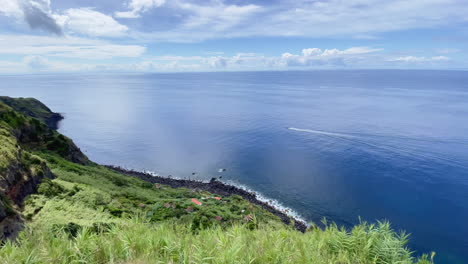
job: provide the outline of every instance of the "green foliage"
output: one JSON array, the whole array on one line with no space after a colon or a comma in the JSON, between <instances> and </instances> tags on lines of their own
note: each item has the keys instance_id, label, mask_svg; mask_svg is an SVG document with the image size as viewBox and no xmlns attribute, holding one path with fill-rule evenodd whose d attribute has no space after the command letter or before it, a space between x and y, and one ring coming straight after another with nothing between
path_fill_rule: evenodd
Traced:
<instances>
[{"instance_id":1,"label":"green foliage","mask_svg":"<svg viewBox=\"0 0 468 264\"><path fill-rule=\"evenodd\" d=\"M0 209L2 209L3 208L6 214L6 216L14 215L15 214L15 210L13 208L12 203L4 194L0 192Z\"/></svg>"},{"instance_id":2,"label":"green foliage","mask_svg":"<svg viewBox=\"0 0 468 264\"><path fill-rule=\"evenodd\" d=\"M29 229L20 236L18 243L8 242L0 251L0 263L146 263L312 263L320 264L339 263L390 263L407 264L411 263L428 264L433 262L426 255L419 259L413 259L409 250L405 248L406 240L402 235L395 234L384 222L377 225L360 224L351 233L330 224L325 230L314 229L304 234L285 228L280 228L263 225L253 231L242 225L235 225L225 229L218 227L208 228L194 234L188 225L165 222L158 224L150 224L138 219L131 219L122 224L107 225L103 232L98 232L92 227L86 227L70 223L50 231L42 229Z\"/></svg>"},{"instance_id":3,"label":"green foliage","mask_svg":"<svg viewBox=\"0 0 468 264\"><path fill-rule=\"evenodd\" d=\"M54 155L43 153L37 153L45 159L58 179L45 181L40 185L38 195L32 196L27 203L26 210L36 222L42 219L54 219L63 223L73 222L78 217L75 213L76 207L99 211L96 215L103 218L102 222L118 222L135 215L142 215L152 222L158 222L170 220L188 224L192 224L193 229L197 230L217 225L227 227L235 223L244 223L251 226L251 221L243 219L249 215L254 214L262 223L273 222L280 222L278 218L238 196L226 197L219 201L213 198L212 194L205 192L195 192L184 188L176 189L163 186L157 188L153 185L136 178L129 177L97 165L90 165L86 166L73 163ZM45 201L40 195L48 197L58 197L61 201L53 200L46 201L45 205L38 200ZM202 206L195 205L190 199L197 198L203 202ZM35 217L33 212L42 207L39 214ZM60 206L51 204L56 204L60 202Z\"/></svg>"},{"instance_id":4,"label":"green foliage","mask_svg":"<svg viewBox=\"0 0 468 264\"><path fill-rule=\"evenodd\" d=\"M61 232L67 234L69 239L71 239L76 238L79 233L84 229L86 228L90 233L99 234L105 233L110 231L112 227L116 226L115 225L107 223L103 223L97 222L98 223L93 223L92 226L86 227L87 226L82 226L73 222L71 222L67 224L54 224L52 227L51 232L59 236Z\"/></svg>"},{"instance_id":5,"label":"green foliage","mask_svg":"<svg viewBox=\"0 0 468 264\"><path fill-rule=\"evenodd\" d=\"M68 235L69 238L73 238L77 237L78 233L82 230L82 226L72 222L71 222L67 224L54 224L52 227L52 232L55 233L63 232Z\"/></svg>"},{"instance_id":6,"label":"green foliage","mask_svg":"<svg viewBox=\"0 0 468 264\"><path fill-rule=\"evenodd\" d=\"M40 184L37 192L49 198L52 197L57 196L65 192L65 189L60 185L56 183L49 179L44 179L41 184Z\"/></svg>"},{"instance_id":7,"label":"green foliage","mask_svg":"<svg viewBox=\"0 0 468 264\"><path fill-rule=\"evenodd\" d=\"M224 197L220 200L212 199L213 195L205 192L196 192L185 189L174 189L164 186L150 186L138 179L125 176L97 165L83 166L46 153L37 153L47 162L58 179L50 181L53 190L59 190L49 199L44 194L32 195L25 205L25 212L32 215L28 230L22 234L18 244L8 243L0 251L0 258L7 263L72 263L248 263L415 263L428 264L433 262L425 256L417 261L406 247L407 235L394 233L388 223L369 224L363 223L348 231L333 224L328 224L325 230L314 228L304 234L284 225L275 217L238 196ZM201 207L192 203L190 198L196 198L202 202Z\"/></svg>"},{"instance_id":8,"label":"green foliage","mask_svg":"<svg viewBox=\"0 0 468 264\"><path fill-rule=\"evenodd\" d=\"M50 128L43 122L39 119L34 118L34 115L27 116L19 112L14 111L13 109L1 103L1 96L0 98L0 129L2 129L0 135L13 136L24 149L39 151L47 151L72 161L84 164L89 163L89 161L85 155L78 149L70 139ZM52 116L55 113L49 112ZM29 111L21 111L26 113Z\"/></svg>"},{"instance_id":9,"label":"green foliage","mask_svg":"<svg viewBox=\"0 0 468 264\"><path fill-rule=\"evenodd\" d=\"M49 134L46 135L41 146L35 149L42 150L46 150L52 153L57 154L62 157L65 158L69 159L70 157L70 153L72 152L72 148L74 148L74 144L73 143L70 139L59 133L55 131L49 131Z\"/></svg>"},{"instance_id":10,"label":"green foliage","mask_svg":"<svg viewBox=\"0 0 468 264\"><path fill-rule=\"evenodd\" d=\"M39 101L33 98L13 98L4 96L0 96L0 103L6 104L14 110L27 116L32 117L45 124L47 124L53 127L55 122L61 119L60 115L52 112L48 107Z\"/></svg>"},{"instance_id":11,"label":"green foliage","mask_svg":"<svg viewBox=\"0 0 468 264\"><path fill-rule=\"evenodd\" d=\"M11 136L9 132L0 126L0 173L6 169L10 163L11 161L15 159L18 152L18 146L16 140L13 136Z\"/></svg>"}]
</instances>

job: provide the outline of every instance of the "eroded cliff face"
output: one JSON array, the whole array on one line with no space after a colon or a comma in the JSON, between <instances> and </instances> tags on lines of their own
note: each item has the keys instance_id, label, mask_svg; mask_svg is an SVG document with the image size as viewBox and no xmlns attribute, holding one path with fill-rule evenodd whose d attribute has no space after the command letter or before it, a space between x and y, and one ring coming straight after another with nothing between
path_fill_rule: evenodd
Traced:
<instances>
[{"instance_id":1,"label":"eroded cliff face","mask_svg":"<svg viewBox=\"0 0 468 264\"><path fill-rule=\"evenodd\" d=\"M43 178L53 178L53 175L44 160L32 153L36 151L52 152L72 162L83 164L91 163L88 159L73 142L53 129L58 124L46 124L45 122L50 119L38 118L37 109L30 110L31 100L25 103L24 99L17 99L9 98L9 103L15 106L15 109L0 102L0 241L9 238L14 238L23 227L23 222L20 211L25 198L36 191ZM58 121L60 120L47 108L42 107L42 103L33 101L33 106L40 106L41 116L47 116ZM26 116L28 112L37 113L31 116Z\"/></svg>"},{"instance_id":2,"label":"eroded cliff face","mask_svg":"<svg viewBox=\"0 0 468 264\"><path fill-rule=\"evenodd\" d=\"M34 193L37 189L37 187L43 178L52 178L53 176L46 164L44 160L23 150L14 137L8 136L3 129L0 135L0 153L1 157L0 170L0 240L8 238L14 238L23 227L23 222L20 214L18 210L21 206L24 199L30 194Z\"/></svg>"},{"instance_id":3,"label":"eroded cliff face","mask_svg":"<svg viewBox=\"0 0 468 264\"><path fill-rule=\"evenodd\" d=\"M36 191L36 188L43 178L50 178L54 177L44 161L38 157L22 150L21 147L17 149L16 157L10 161L6 168L0 173L0 191L16 204L21 204L26 196Z\"/></svg>"}]
</instances>

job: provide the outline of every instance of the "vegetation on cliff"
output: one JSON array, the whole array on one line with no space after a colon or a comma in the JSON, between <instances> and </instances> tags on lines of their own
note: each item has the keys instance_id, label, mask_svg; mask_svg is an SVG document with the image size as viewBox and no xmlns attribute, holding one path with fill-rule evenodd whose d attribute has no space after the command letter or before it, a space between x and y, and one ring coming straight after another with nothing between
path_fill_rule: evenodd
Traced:
<instances>
[{"instance_id":1,"label":"vegetation on cliff","mask_svg":"<svg viewBox=\"0 0 468 264\"><path fill-rule=\"evenodd\" d=\"M393 232L388 223L372 225L364 223L348 231L333 224L325 224L326 229L312 228L304 233L299 232L290 225L285 225L279 218L263 208L235 195L221 197L200 189L174 188L141 180L90 162L69 139L55 131L34 116L26 116L28 110L16 111L10 106L0 103L0 180L3 184L0 190L0 230L11 230L15 223L24 221L26 227L16 240L6 240L0 249L0 263L433 263L426 255L416 260L406 245L408 236ZM22 195L12 197L13 190L23 190ZM29 184L27 190L19 187Z\"/></svg>"},{"instance_id":2,"label":"vegetation on cliff","mask_svg":"<svg viewBox=\"0 0 468 264\"><path fill-rule=\"evenodd\" d=\"M0 96L0 102L10 107L14 110L27 116L35 118L39 120L48 126L52 129L58 129L58 122L63 119L63 116L60 114L52 112L48 107L38 100L33 98L13 98L5 96Z\"/></svg>"},{"instance_id":3,"label":"vegetation on cliff","mask_svg":"<svg viewBox=\"0 0 468 264\"><path fill-rule=\"evenodd\" d=\"M30 152L35 151L45 151L50 152L74 162L82 164L86 164L90 163L88 159L71 140L48 126L40 119L31 116L27 116L15 110L11 107L4 104L0 101L0 134L5 138L9 138L10 144L21 145L21 148ZM0 147L7 152L9 152L8 144L2 144ZM16 107L21 108L17 102ZM26 99L20 99L21 102ZM35 113L39 111L34 111Z\"/></svg>"}]
</instances>

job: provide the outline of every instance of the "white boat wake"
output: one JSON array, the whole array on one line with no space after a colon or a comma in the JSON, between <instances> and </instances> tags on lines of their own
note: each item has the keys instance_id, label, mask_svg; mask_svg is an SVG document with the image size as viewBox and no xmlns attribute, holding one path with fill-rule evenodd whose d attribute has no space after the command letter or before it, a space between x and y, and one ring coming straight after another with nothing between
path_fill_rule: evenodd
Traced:
<instances>
[{"instance_id":1,"label":"white boat wake","mask_svg":"<svg viewBox=\"0 0 468 264\"><path fill-rule=\"evenodd\" d=\"M327 136L335 137L345 141L351 142L367 146L375 150L394 153L400 155L406 156L412 159L428 160L432 160L451 165L466 168L468 168L465 162L455 159L444 156L446 155L435 151L422 150L421 145L416 145L408 144L408 142L400 142L397 144L390 142L370 140L371 138L380 137L386 137L390 139L409 140L417 140L413 138L403 137L392 137L381 135L373 135L367 134L353 135L317 130L288 127L289 130ZM376 152L372 151L373 156L377 154Z\"/></svg>"},{"instance_id":2,"label":"white boat wake","mask_svg":"<svg viewBox=\"0 0 468 264\"><path fill-rule=\"evenodd\" d=\"M311 133L316 134L332 136L350 138L355 138L355 136L345 134L329 132L317 130L305 129L290 127L287 129L295 131Z\"/></svg>"}]
</instances>

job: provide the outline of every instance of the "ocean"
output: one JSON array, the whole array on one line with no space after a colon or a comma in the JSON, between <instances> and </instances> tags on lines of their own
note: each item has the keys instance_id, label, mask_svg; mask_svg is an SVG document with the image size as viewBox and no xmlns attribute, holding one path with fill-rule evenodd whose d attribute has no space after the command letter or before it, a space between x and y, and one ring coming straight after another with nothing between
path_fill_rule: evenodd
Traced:
<instances>
[{"instance_id":1,"label":"ocean","mask_svg":"<svg viewBox=\"0 0 468 264\"><path fill-rule=\"evenodd\" d=\"M468 263L468 71L348 70L330 71L182 73L158 74L77 74L0 76L0 94L16 97L35 97L66 117L59 130L71 138L93 161L157 173L162 176L203 179L222 176L223 181L244 186L291 209L303 219L317 223L324 219L349 227L361 221L390 221L394 229L411 233L409 247L419 253L436 252L436 263Z\"/></svg>"}]
</instances>

